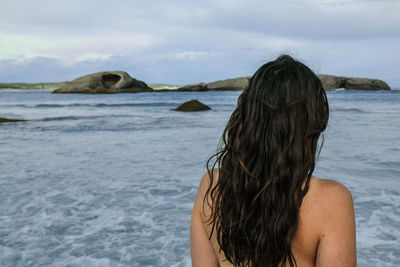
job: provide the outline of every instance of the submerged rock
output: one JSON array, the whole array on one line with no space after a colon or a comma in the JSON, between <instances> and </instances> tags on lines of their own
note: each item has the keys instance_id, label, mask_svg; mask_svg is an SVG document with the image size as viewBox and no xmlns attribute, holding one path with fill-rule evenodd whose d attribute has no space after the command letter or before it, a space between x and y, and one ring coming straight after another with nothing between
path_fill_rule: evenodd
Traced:
<instances>
[{"instance_id":1,"label":"submerged rock","mask_svg":"<svg viewBox=\"0 0 400 267\"><path fill-rule=\"evenodd\" d=\"M60 88L53 91L53 93L80 93L95 94L118 93L129 93L154 91L147 84L141 81L135 79L131 77L128 73L121 71L111 71L109 72L100 72L83 76L65 84L65 85Z\"/></svg>"},{"instance_id":2,"label":"submerged rock","mask_svg":"<svg viewBox=\"0 0 400 267\"><path fill-rule=\"evenodd\" d=\"M182 111L186 112L193 111L199 111L210 110L211 108L197 100L192 100L185 102L175 109L172 110L178 111Z\"/></svg>"},{"instance_id":3,"label":"submerged rock","mask_svg":"<svg viewBox=\"0 0 400 267\"><path fill-rule=\"evenodd\" d=\"M0 117L0 123L15 122L22 122L27 120L14 119L11 119L3 118Z\"/></svg>"}]
</instances>

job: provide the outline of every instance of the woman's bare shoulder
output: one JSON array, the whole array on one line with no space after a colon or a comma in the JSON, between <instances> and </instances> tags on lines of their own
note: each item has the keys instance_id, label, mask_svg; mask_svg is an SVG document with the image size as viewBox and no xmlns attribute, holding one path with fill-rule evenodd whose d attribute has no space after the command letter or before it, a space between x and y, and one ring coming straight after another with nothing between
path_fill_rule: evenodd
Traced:
<instances>
[{"instance_id":1,"label":"woman's bare shoulder","mask_svg":"<svg viewBox=\"0 0 400 267\"><path fill-rule=\"evenodd\" d=\"M202 177L199 185L197 195L195 201L195 208L197 208L201 213L205 212L204 208L205 208L207 212L206 211L207 215L209 213L209 209L208 205L203 205L206 203L204 202L211 203L211 199L209 193L206 199L207 191L211 190L216 186L218 179L219 171L218 169L214 169L210 170L207 170ZM210 186L212 182L212 187L210 187Z\"/></svg>"},{"instance_id":2,"label":"woman's bare shoulder","mask_svg":"<svg viewBox=\"0 0 400 267\"><path fill-rule=\"evenodd\" d=\"M314 177L310 185L311 201L313 207L311 219L312 218L313 229L316 229L319 237L316 261L316 266L332 266L329 264L336 264L333 266L356 266L356 249L355 222L353 198L349 189L342 184L336 181L325 179L321 179Z\"/></svg>"},{"instance_id":3,"label":"woman's bare shoulder","mask_svg":"<svg viewBox=\"0 0 400 267\"><path fill-rule=\"evenodd\" d=\"M305 198L305 207L307 216L312 219L314 226L318 229L320 229L322 234L324 233L326 228L330 225L336 223L341 220L352 220L354 223L354 212L353 199L350 190L345 186L339 182L327 179L323 179L315 177L312 177L309 190Z\"/></svg>"},{"instance_id":4,"label":"woman's bare shoulder","mask_svg":"<svg viewBox=\"0 0 400 267\"><path fill-rule=\"evenodd\" d=\"M209 187L210 187L211 181L213 185L212 188L216 185L218 180L219 174L219 169L215 169L217 168L206 171L201 180L199 188L201 191L203 196Z\"/></svg>"},{"instance_id":5,"label":"woman's bare shoulder","mask_svg":"<svg viewBox=\"0 0 400 267\"><path fill-rule=\"evenodd\" d=\"M321 204L323 203L327 204L331 203L332 204L338 202L347 202L352 201L352 196L350 190L346 186L339 182L332 180L327 179L323 179L313 176L310 183L310 192L313 197L317 199Z\"/></svg>"}]
</instances>

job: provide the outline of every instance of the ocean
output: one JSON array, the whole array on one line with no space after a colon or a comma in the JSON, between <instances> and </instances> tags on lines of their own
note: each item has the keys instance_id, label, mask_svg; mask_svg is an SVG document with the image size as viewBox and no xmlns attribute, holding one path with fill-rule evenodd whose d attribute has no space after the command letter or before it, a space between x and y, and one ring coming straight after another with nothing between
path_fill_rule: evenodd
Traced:
<instances>
[{"instance_id":1,"label":"ocean","mask_svg":"<svg viewBox=\"0 0 400 267\"><path fill-rule=\"evenodd\" d=\"M240 92L166 92L106 95L52 94L48 91L11 91L0 91L0 117L29 120L25 122L0 124L0 266L191 266L190 257L189 225L192 205L200 179L205 171L205 163L209 156L216 151L220 136ZM316 176L336 180L347 186L353 194L356 215L358 266L400 266L400 90L379 91L335 90L327 92L330 108L330 121L324 136L324 143L315 172ZM210 106L213 110L203 112L183 113L170 110L190 99L197 99Z\"/></svg>"}]
</instances>

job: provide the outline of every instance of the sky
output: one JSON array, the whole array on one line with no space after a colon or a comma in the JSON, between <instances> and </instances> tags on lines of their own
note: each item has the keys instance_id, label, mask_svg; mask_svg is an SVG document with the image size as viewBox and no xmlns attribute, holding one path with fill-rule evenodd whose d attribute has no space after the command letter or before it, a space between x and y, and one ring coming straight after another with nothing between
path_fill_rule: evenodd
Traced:
<instances>
[{"instance_id":1,"label":"sky","mask_svg":"<svg viewBox=\"0 0 400 267\"><path fill-rule=\"evenodd\" d=\"M199 82L207 82L229 78L252 75L258 67L281 54L288 54L303 62L317 73L346 76L384 79L391 87L400 87L400 0L288 0L284 1L258 0L196 0L149 0L145 1L131 0L70 0L66 1L42 0L2 0L0 12L0 82L58 82L72 80L80 76L101 71L123 70L135 78L150 83L165 83L181 85Z\"/></svg>"}]
</instances>

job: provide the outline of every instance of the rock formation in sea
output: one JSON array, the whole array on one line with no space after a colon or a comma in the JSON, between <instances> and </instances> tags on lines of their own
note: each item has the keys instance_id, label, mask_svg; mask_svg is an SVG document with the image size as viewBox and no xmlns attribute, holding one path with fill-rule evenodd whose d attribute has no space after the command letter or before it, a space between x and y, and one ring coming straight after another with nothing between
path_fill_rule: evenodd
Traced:
<instances>
[{"instance_id":1,"label":"rock formation in sea","mask_svg":"<svg viewBox=\"0 0 400 267\"><path fill-rule=\"evenodd\" d=\"M187 85L180 87L174 91L206 91L211 91L207 88L207 84L202 82L195 84Z\"/></svg>"},{"instance_id":2,"label":"rock formation in sea","mask_svg":"<svg viewBox=\"0 0 400 267\"><path fill-rule=\"evenodd\" d=\"M128 73L121 71L111 71L109 72L100 72L83 76L65 84L60 88L53 91L53 93L108 93L149 92L172 91L196 92L205 91L239 91L244 89L247 85L250 77L242 77L222 80L206 83L200 83L183 86L176 89L172 89L154 90L142 81L137 80L131 77ZM388 84L381 80L364 78L350 78L348 77L319 74L318 76L322 83L325 90L328 90L340 88L366 90L390 90Z\"/></svg>"},{"instance_id":3,"label":"rock formation in sea","mask_svg":"<svg viewBox=\"0 0 400 267\"><path fill-rule=\"evenodd\" d=\"M207 88L210 90L233 90L238 91L244 89L247 85L250 77L241 77L237 78L234 78L216 81L208 83L207 84Z\"/></svg>"},{"instance_id":4,"label":"rock formation in sea","mask_svg":"<svg viewBox=\"0 0 400 267\"><path fill-rule=\"evenodd\" d=\"M193 100L192 100L185 102L178 107L172 110L179 111L186 111L184 112L193 111L201 111L208 110L212 109L208 106L195 99Z\"/></svg>"},{"instance_id":5,"label":"rock formation in sea","mask_svg":"<svg viewBox=\"0 0 400 267\"><path fill-rule=\"evenodd\" d=\"M318 76L322 83L325 90L329 90L341 88L349 89L370 90L390 90L388 84L381 80L376 79L360 78L352 78L340 76L336 76L323 74L319 74ZM243 90L247 85L250 77L241 77L237 78L223 80L207 83L201 83L190 85L183 86L177 89L179 91L219 91L232 90L236 91Z\"/></svg>"},{"instance_id":6,"label":"rock formation in sea","mask_svg":"<svg viewBox=\"0 0 400 267\"><path fill-rule=\"evenodd\" d=\"M247 85L249 77L238 77L240 78L235 78L223 80L216 81L208 83L199 83L191 85L187 85L179 88L176 90L181 91L231 91L229 90L235 91L239 91L244 89Z\"/></svg>"},{"instance_id":7,"label":"rock formation in sea","mask_svg":"<svg viewBox=\"0 0 400 267\"><path fill-rule=\"evenodd\" d=\"M26 120L14 119L9 119L0 117L0 123L16 122L21 122Z\"/></svg>"},{"instance_id":8,"label":"rock formation in sea","mask_svg":"<svg viewBox=\"0 0 400 267\"><path fill-rule=\"evenodd\" d=\"M137 80L133 78L127 73L123 71L111 71L107 72L100 72L86 75L78 78L53 91L53 93L75 93L94 94L121 93L128 93L145 92L154 91L147 84L142 81Z\"/></svg>"},{"instance_id":9,"label":"rock formation in sea","mask_svg":"<svg viewBox=\"0 0 400 267\"><path fill-rule=\"evenodd\" d=\"M362 78L352 78L340 76L336 76L323 74L319 74L318 76L322 83L325 90L328 90L340 88L348 89L369 90L391 90L387 83L381 80L376 79Z\"/></svg>"},{"instance_id":10,"label":"rock formation in sea","mask_svg":"<svg viewBox=\"0 0 400 267\"><path fill-rule=\"evenodd\" d=\"M376 79L360 78L348 78L345 80L345 84L344 88L347 89L371 90L390 90L390 88L387 83L381 80Z\"/></svg>"}]
</instances>

